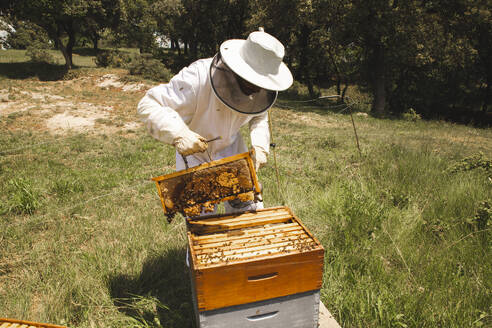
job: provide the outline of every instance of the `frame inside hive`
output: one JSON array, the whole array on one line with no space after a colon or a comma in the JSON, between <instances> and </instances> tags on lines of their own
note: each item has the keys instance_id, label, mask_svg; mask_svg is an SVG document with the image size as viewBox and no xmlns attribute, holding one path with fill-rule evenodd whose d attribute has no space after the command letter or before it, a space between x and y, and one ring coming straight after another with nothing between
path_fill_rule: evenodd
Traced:
<instances>
[{"instance_id":1,"label":"frame inside hive","mask_svg":"<svg viewBox=\"0 0 492 328\"><path fill-rule=\"evenodd\" d=\"M239 263L302 253L319 250L323 253L323 248L316 239L292 213L287 207L277 207L253 212L245 212L241 214L216 216L192 219L188 220L190 251L195 269L202 269Z\"/></svg>"},{"instance_id":2,"label":"frame inside hive","mask_svg":"<svg viewBox=\"0 0 492 328\"><path fill-rule=\"evenodd\" d=\"M259 185L250 154L251 153L243 153L219 160L206 163L184 170L154 178L153 179L156 183L159 194L165 214L168 218L172 218L176 213L180 213L186 216L191 217L199 215L204 212L212 212L216 203L238 198L242 201L253 200L255 193L260 191Z\"/></svg>"}]
</instances>

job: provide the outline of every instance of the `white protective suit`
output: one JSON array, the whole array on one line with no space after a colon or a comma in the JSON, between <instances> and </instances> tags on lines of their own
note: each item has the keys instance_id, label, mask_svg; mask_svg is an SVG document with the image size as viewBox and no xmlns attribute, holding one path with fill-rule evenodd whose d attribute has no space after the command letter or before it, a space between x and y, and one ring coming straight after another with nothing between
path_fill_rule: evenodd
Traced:
<instances>
[{"instance_id":1,"label":"white protective suit","mask_svg":"<svg viewBox=\"0 0 492 328\"><path fill-rule=\"evenodd\" d=\"M138 114L148 130L153 137L167 144L172 144L186 126L208 140L221 136L221 139L208 143L208 151L212 160L216 160L248 151L240 133L240 128L248 123L249 125L252 146L257 150L268 154L270 141L267 112L256 114L243 114L230 109L217 98L212 89L210 79L210 67L212 58L198 60L182 70L170 80L168 84L162 84L149 90L138 105ZM210 160L207 151L187 156L187 160L190 167L196 166ZM176 151L176 170L183 170L185 166L181 155ZM226 212L233 211L226 203ZM262 208L262 204L257 204L256 208Z\"/></svg>"}]
</instances>

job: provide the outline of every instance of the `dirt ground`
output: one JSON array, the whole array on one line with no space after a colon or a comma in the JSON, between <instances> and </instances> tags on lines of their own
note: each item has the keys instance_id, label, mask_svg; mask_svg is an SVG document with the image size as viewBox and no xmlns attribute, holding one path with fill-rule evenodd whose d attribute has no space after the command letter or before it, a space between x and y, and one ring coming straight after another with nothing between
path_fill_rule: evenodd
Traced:
<instances>
[{"instance_id":1,"label":"dirt ground","mask_svg":"<svg viewBox=\"0 0 492 328\"><path fill-rule=\"evenodd\" d=\"M136 114L136 105L143 95L153 85L142 82L125 82L125 71L116 71L109 73L95 71L75 79L63 81L41 81L33 79L21 80L0 80L0 120L7 122L7 130L28 130L45 131L51 134L65 134L76 132L103 134L114 133L123 133L137 129L141 126Z\"/></svg>"}]
</instances>

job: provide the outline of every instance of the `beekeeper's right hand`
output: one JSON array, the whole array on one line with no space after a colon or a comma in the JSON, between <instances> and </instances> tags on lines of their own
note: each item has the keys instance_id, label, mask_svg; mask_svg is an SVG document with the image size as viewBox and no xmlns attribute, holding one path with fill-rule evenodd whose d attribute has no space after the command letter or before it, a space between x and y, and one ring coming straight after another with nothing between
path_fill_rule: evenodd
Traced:
<instances>
[{"instance_id":1,"label":"beekeeper's right hand","mask_svg":"<svg viewBox=\"0 0 492 328\"><path fill-rule=\"evenodd\" d=\"M174 139L173 144L178 152L183 156L187 156L196 153L204 152L207 149L208 145L205 138L196 133L192 131L186 127L179 132L177 137Z\"/></svg>"}]
</instances>

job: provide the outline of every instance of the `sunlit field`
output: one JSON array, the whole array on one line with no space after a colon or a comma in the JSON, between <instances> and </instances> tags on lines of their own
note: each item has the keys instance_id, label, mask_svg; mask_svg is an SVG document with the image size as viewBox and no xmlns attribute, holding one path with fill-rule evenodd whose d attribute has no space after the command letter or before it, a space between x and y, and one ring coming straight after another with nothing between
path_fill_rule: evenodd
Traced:
<instances>
[{"instance_id":1,"label":"sunlit field","mask_svg":"<svg viewBox=\"0 0 492 328\"><path fill-rule=\"evenodd\" d=\"M168 225L151 177L174 171L174 149L151 138L136 118L136 104L153 82L128 82L126 69L97 69L91 56L73 55L77 73L63 80L43 79L37 74L16 76L13 65L30 65L21 50L0 51L0 268L0 316L81 327L193 327L194 320L189 277L185 263L185 223L181 216ZM300 102L282 97L271 111L280 185L277 185L272 152L268 165L259 172L266 206L288 205L321 242L326 252L321 299L342 327L486 327L491 325L492 235L492 130L434 121L371 118L364 112L370 99L351 88L348 95L355 101L353 116L360 144L360 153L357 147L349 110L329 102ZM103 84L115 76L121 84Z\"/></svg>"}]
</instances>

